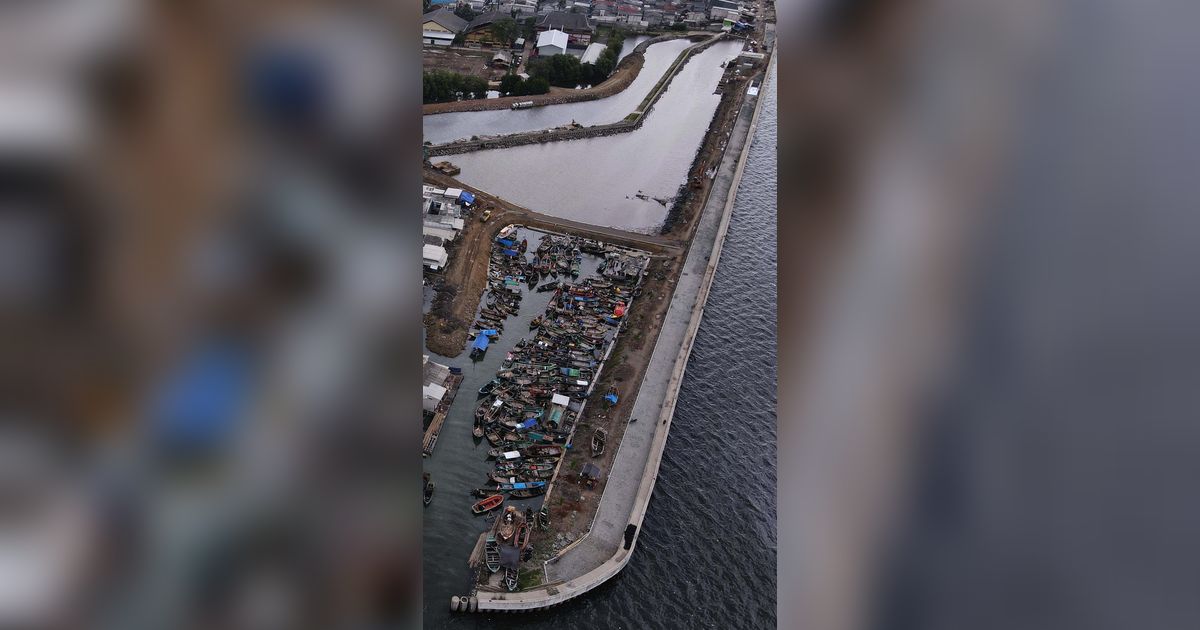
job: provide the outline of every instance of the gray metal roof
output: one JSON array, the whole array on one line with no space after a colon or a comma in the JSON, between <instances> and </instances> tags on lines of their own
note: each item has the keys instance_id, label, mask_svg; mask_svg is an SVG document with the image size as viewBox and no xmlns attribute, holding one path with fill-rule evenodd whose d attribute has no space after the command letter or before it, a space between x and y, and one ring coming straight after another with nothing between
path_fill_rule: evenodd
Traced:
<instances>
[{"instance_id":1,"label":"gray metal roof","mask_svg":"<svg viewBox=\"0 0 1200 630\"><path fill-rule=\"evenodd\" d=\"M463 31L468 23L460 17L454 14L453 11L447 8L443 8L423 15L422 23L432 21L454 33L459 33Z\"/></svg>"}]
</instances>

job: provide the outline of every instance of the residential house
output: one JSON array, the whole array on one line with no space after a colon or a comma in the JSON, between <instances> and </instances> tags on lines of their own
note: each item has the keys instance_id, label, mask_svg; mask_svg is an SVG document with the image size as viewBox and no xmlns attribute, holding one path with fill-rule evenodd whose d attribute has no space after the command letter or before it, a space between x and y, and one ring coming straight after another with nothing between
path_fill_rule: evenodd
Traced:
<instances>
[{"instance_id":1,"label":"residential house","mask_svg":"<svg viewBox=\"0 0 1200 630\"><path fill-rule=\"evenodd\" d=\"M467 22L447 8L442 8L424 15L422 27L422 44L429 45L447 46L451 44L457 35L465 30Z\"/></svg>"},{"instance_id":2,"label":"residential house","mask_svg":"<svg viewBox=\"0 0 1200 630\"><path fill-rule=\"evenodd\" d=\"M540 18L535 24L535 30L540 33L552 30L562 31L568 35L568 45L573 47L584 48L591 43L594 27L588 18L586 14L560 11L553 11Z\"/></svg>"}]
</instances>

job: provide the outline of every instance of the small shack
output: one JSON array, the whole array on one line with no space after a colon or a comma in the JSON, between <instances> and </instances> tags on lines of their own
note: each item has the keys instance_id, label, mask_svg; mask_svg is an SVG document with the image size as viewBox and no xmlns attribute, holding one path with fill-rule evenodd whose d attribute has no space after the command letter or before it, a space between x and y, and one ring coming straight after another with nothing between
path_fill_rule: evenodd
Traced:
<instances>
[{"instance_id":1,"label":"small shack","mask_svg":"<svg viewBox=\"0 0 1200 630\"><path fill-rule=\"evenodd\" d=\"M580 472L580 482L584 484L589 488L594 488L595 483L600 480L602 474L599 467L595 463L588 462L583 465Z\"/></svg>"},{"instance_id":2,"label":"small shack","mask_svg":"<svg viewBox=\"0 0 1200 630\"><path fill-rule=\"evenodd\" d=\"M423 265L435 271L445 266L448 259L448 255L444 247L428 244L423 245Z\"/></svg>"}]
</instances>

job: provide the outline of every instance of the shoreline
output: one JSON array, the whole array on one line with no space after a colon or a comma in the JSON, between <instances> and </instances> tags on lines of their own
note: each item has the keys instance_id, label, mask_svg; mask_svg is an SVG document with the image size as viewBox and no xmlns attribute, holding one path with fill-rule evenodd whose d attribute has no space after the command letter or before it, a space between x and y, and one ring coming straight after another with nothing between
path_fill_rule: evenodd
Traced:
<instances>
[{"instance_id":1,"label":"shoreline","mask_svg":"<svg viewBox=\"0 0 1200 630\"><path fill-rule=\"evenodd\" d=\"M727 153L721 157L717 177L728 180L728 189L721 198L713 196L710 187L682 268L702 268L702 274L694 274L687 280L681 277L670 299L670 306L658 332L650 364L671 362L665 371L657 372L647 369L633 406L658 409L652 428L648 422L637 427L642 436L622 436L615 457L647 458L642 468L624 472L616 482L628 492L631 474L636 471L636 492L626 513L623 498L608 493L614 478L609 478L588 532L542 564L547 583L526 591L510 592L477 591L472 596L452 599L452 609L487 612L536 610L563 603L595 588L617 574L628 562L636 546L638 533L653 491L670 427L679 390L719 260L737 193L762 108L762 98L755 99L744 133L738 133L741 146L735 158ZM609 522L605 531L597 533L596 526L605 507L628 514L627 526L619 531ZM773 46L762 81L767 81L774 64ZM744 101L734 121L741 124L748 103ZM670 372L664 382L650 384L652 377ZM674 347L677 338L679 350L672 356L663 353ZM636 440L652 430L648 443ZM703 243L695 242L704 233Z\"/></svg>"}]
</instances>

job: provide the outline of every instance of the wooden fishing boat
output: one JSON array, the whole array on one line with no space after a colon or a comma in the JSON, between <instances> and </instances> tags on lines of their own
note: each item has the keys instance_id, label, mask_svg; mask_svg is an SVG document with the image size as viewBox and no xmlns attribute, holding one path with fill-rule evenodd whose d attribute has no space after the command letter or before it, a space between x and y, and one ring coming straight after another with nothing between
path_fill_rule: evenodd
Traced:
<instances>
[{"instance_id":1,"label":"wooden fishing boat","mask_svg":"<svg viewBox=\"0 0 1200 630\"><path fill-rule=\"evenodd\" d=\"M483 425L475 425L472 431L473 438L477 440L483 438L485 433Z\"/></svg>"},{"instance_id":2,"label":"wooden fishing boat","mask_svg":"<svg viewBox=\"0 0 1200 630\"><path fill-rule=\"evenodd\" d=\"M496 530L499 540L504 541L514 540L520 524L517 518L516 508L510 505L506 508L504 513L497 524Z\"/></svg>"},{"instance_id":3,"label":"wooden fishing boat","mask_svg":"<svg viewBox=\"0 0 1200 630\"><path fill-rule=\"evenodd\" d=\"M504 496L500 494L494 494L476 503L471 507L474 514L482 514L498 507L504 502Z\"/></svg>"},{"instance_id":4,"label":"wooden fishing boat","mask_svg":"<svg viewBox=\"0 0 1200 630\"><path fill-rule=\"evenodd\" d=\"M536 488L532 488L521 490L514 490L509 493L510 498L515 499L525 499L532 498L543 495L545 491L545 487L540 487Z\"/></svg>"},{"instance_id":5,"label":"wooden fishing boat","mask_svg":"<svg viewBox=\"0 0 1200 630\"><path fill-rule=\"evenodd\" d=\"M591 443L591 453L593 457L597 457L603 454L605 447L607 434L605 429L601 428L597 428L593 433Z\"/></svg>"},{"instance_id":6,"label":"wooden fishing boat","mask_svg":"<svg viewBox=\"0 0 1200 630\"><path fill-rule=\"evenodd\" d=\"M500 557L498 545L495 535L489 532L485 544L485 565L490 573L496 573L500 567Z\"/></svg>"},{"instance_id":7,"label":"wooden fishing boat","mask_svg":"<svg viewBox=\"0 0 1200 630\"><path fill-rule=\"evenodd\" d=\"M526 470L537 471L552 471L555 467L555 463L542 463L527 463L518 465L518 467Z\"/></svg>"},{"instance_id":8,"label":"wooden fishing boat","mask_svg":"<svg viewBox=\"0 0 1200 630\"><path fill-rule=\"evenodd\" d=\"M500 483L497 488L500 491L514 491L540 489L544 492L546 484L544 481L534 481L530 482L522 482Z\"/></svg>"},{"instance_id":9,"label":"wooden fishing boat","mask_svg":"<svg viewBox=\"0 0 1200 630\"><path fill-rule=\"evenodd\" d=\"M556 445L538 445L523 450L521 454L526 457L560 457L563 453L563 448Z\"/></svg>"},{"instance_id":10,"label":"wooden fishing boat","mask_svg":"<svg viewBox=\"0 0 1200 630\"><path fill-rule=\"evenodd\" d=\"M426 475L426 481L423 492L423 504L427 507L431 502L435 487L435 483Z\"/></svg>"},{"instance_id":11,"label":"wooden fishing boat","mask_svg":"<svg viewBox=\"0 0 1200 630\"><path fill-rule=\"evenodd\" d=\"M497 432L492 431L486 433L486 438L489 443L495 446L499 446L502 442L501 435Z\"/></svg>"},{"instance_id":12,"label":"wooden fishing boat","mask_svg":"<svg viewBox=\"0 0 1200 630\"><path fill-rule=\"evenodd\" d=\"M517 536L517 546L522 549L528 548L532 529L532 524L528 519L522 525Z\"/></svg>"},{"instance_id":13,"label":"wooden fishing boat","mask_svg":"<svg viewBox=\"0 0 1200 630\"><path fill-rule=\"evenodd\" d=\"M509 475L494 471L488 474L489 479L501 485L518 482L516 475Z\"/></svg>"},{"instance_id":14,"label":"wooden fishing boat","mask_svg":"<svg viewBox=\"0 0 1200 630\"><path fill-rule=\"evenodd\" d=\"M511 592L517 589L519 582L518 569L511 567L505 567L505 576L504 580L507 590Z\"/></svg>"}]
</instances>

